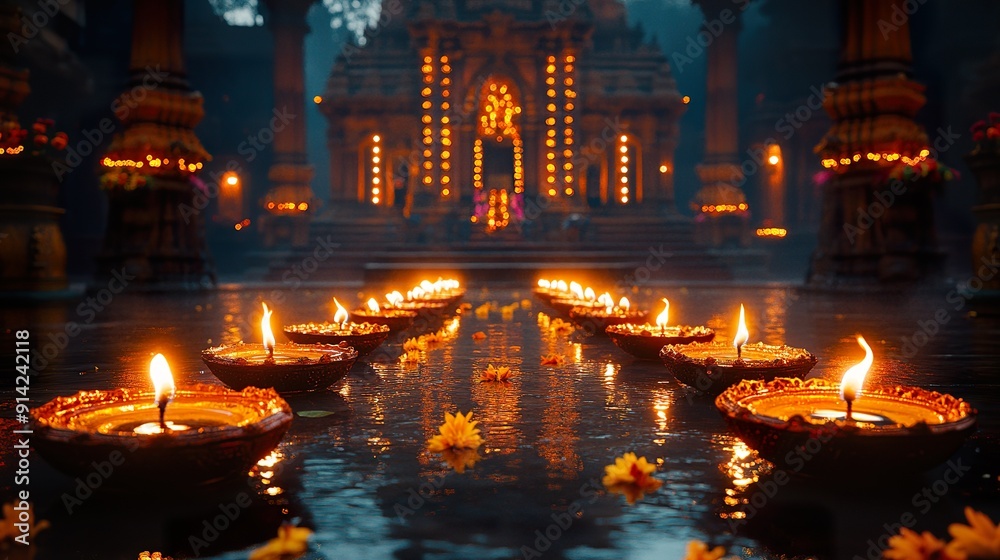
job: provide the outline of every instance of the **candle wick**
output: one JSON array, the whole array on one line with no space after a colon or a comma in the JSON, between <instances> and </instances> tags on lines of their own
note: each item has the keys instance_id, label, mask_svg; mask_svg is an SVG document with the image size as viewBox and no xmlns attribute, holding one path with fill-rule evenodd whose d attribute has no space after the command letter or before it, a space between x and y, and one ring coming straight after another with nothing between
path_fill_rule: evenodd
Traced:
<instances>
[{"instance_id":1,"label":"candle wick","mask_svg":"<svg viewBox=\"0 0 1000 560\"><path fill-rule=\"evenodd\" d=\"M852 405L853 401L852 399L848 399L846 400L847 406L846 417L845 419L849 421L853 420L852 415Z\"/></svg>"},{"instance_id":2,"label":"candle wick","mask_svg":"<svg viewBox=\"0 0 1000 560\"><path fill-rule=\"evenodd\" d=\"M742 350L742 346L740 345L741 346L737 346L737 359L740 360L741 358Z\"/></svg>"},{"instance_id":3,"label":"candle wick","mask_svg":"<svg viewBox=\"0 0 1000 560\"><path fill-rule=\"evenodd\" d=\"M168 402L166 398L161 398L158 403L159 413L159 420L161 432L167 432L167 427L165 421L165 412Z\"/></svg>"}]
</instances>

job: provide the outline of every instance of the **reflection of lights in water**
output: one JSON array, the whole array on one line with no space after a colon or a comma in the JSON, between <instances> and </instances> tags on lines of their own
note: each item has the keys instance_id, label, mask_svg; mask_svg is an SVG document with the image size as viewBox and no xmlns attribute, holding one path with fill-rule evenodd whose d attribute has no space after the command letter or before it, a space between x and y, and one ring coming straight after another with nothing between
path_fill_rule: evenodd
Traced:
<instances>
[{"instance_id":1,"label":"reflection of lights in water","mask_svg":"<svg viewBox=\"0 0 1000 560\"><path fill-rule=\"evenodd\" d=\"M769 474L773 468L770 463L761 458L742 441L732 436L724 435L713 438L714 442L721 445L723 450L729 453L729 458L718 465L720 469L733 485L725 490L724 504L737 509L728 512L724 511L719 513L720 518L727 519L742 519L746 518L746 512L740 507L748 502L744 494L750 485L759 481L760 477Z\"/></svg>"},{"instance_id":2,"label":"reflection of lights in water","mask_svg":"<svg viewBox=\"0 0 1000 560\"><path fill-rule=\"evenodd\" d=\"M604 380L605 384L610 388L614 389L614 382L616 373L616 369L614 363L607 363L605 367Z\"/></svg>"},{"instance_id":3,"label":"reflection of lights in water","mask_svg":"<svg viewBox=\"0 0 1000 560\"><path fill-rule=\"evenodd\" d=\"M275 496L279 495L283 493L283 489L279 487L270 487L266 489L266 493L271 496Z\"/></svg>"},{"instance_id":4,"label":"reflection of lights in water","mask_svg":"<svg viewBox=\"0 0 1000 560\"><path fill-rule=\"evenodd\" d=\"M283 489L277 486L271 486L272 480L276 474L275 466L285 459L285 455L279 450L273 450L271 453L258 461L256 466L249 471L248 475L252 478L259 478L262 485L267 486L263 491L270 496L276 496L283 493Z\"/></svg>"},{"instance_id":5,"label":"reflection of lights in water","mask_svg":"<svg viewBox=\"0 0 1000 560\"><path fill-rule=\"evenodd\" d=\"M663 445L666 441L663 436L669 435L668 428L668 412L672 404L672 394L666 390L661 389L654 392L653 397L653 407L656 418L655 420L657 428L656 435L660 437L653 442L659 445Z\"/></svg>"},{"instance_id":6,"label":"reflection of lights in water","mask_svg":"<svg viewBox=\"0 0 1000 560\"><path fill-rule=\"evenodd\" d=\"M578 362L582 361L582 344L576 343L578 344L574 344L574 361Z\"/></svg>"},{"instance_id":7,"label":"reflection of lights in water","mask_svg":"<svg viewBox=\"0 0 1000 560\"><path fill-rule=\"evenodd\" d=\"M762 340L767 344L779 345L784 344L786 336L786 331L785 327L787 311L787 304L785 291L777 290L769 290L764 299L764 319Z\"/></svg>"}]
</instances>

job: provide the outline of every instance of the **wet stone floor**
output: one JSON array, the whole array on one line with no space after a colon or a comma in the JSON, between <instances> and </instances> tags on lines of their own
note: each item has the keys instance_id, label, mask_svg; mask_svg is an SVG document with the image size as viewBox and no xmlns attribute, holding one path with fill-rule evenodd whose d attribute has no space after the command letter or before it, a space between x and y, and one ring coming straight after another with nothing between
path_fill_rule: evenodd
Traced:
<instances>
[{"instance_id":1,"label":"wet stone floor","mask_svg":"<svg viewBox=\"0 0 1000 560\"><path fill-rule=\"evenodd\" d=\"M298 417L271 459L242 480L159 493L154 479L146 489L82 491L77 481L54 470L37 453L32 457L30 486L37 517L52 524L37 537L37 558L135 559L141 550L157 550L181 558L243 559L253 547L274 536L281 520L294 519L315 531L307 558L495 559L528 558L591 560L682 558L688 541L699 538L746 558L876 558L878 545L910 513L918 529L945 536L948 523L960 521L968 504L1000 520L1000 425L999 320L968 317L969 306L944 292L897 293L874 296L812 292L786 287L716 287L692 285L645 289L631 297L652 308L662 295L671 298L671 321L713 326L721 339L731 339L740 302L746 304L751 340L805 347L821 358L812 375L836 379L861 356L853 335L861 333L872 343L876 361L867 383L920 385L968 399L979 411L979 430L953 459L960 476L939 468L922 475L872 483L863 472L844 472L834 480L775 479L771 467L730 434L711 399L697 396L672 379L660 363L634 361L605 338L555 332L538 326L537 312L553 313L524 290L469 285L465 301L476 307L495 301L490 313L467 311L439 321L447 339L412 364L399 364L402 340L395 336L329 391L288 398L295 411L324 411L322 417ZM96 312L79 307L85 296L70 301L3 306L4 342L13 349L13 330L29 327L38 358L30 392L32 406L84 389L149 388L148 365L151 352L167 354L179 387L193 383L219 384L199 359L203 347L242 340L259 342L260 302L274 296L269 288L231 286L213 293L161 295L122 294ZM479 463L460 475L424 448L447 412L473 410L486 438ZM657 464L662 487L632 506L600 486L604 466L629 450ZM274 303L273 325L332 319L331 296L356 303L383 292L303 288ZM0 497L13 498L13 384L6 384L0 412L3 446ZM490 363L512 367L517 374L509 385L479 383L479 375ZM222 531L205 529L225 509L237 513ZM540 365L541 355L566 355L565 366ZM78 335L61 337L69 320L82 326ZM499 308L527 299L530 303L505 314Z\"/></svg>"}]
</instances>

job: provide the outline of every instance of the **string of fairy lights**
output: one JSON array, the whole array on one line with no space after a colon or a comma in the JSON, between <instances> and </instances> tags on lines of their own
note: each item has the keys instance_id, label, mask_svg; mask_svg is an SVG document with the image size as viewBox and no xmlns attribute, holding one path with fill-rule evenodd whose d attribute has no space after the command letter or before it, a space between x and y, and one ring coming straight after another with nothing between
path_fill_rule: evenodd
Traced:
<instances>
[{"instance_id":1,"label":"string of fairy lights","mask_svg":"<svg viewBox=\"0 0 1000 560\"><path fill-rule=\"evenodd\" d=\"M545 169L545 181L547 188L547 194L551 197L557 196L556 183L556 123L558 108L557 104L556 79L556 59L555 55L548 55L545 71L546 91L547 102L546 106L545 135L545 156L546 160Z\"/></svg>"},{"instance_id":2,"label":"string of fairy lights","mask_svg":"<svg viewBox=\"0 0 1000 560\"><path fill-rule=\"evenodd\" d=\"M567 52L563 58L563 81L564 91L563 120L564 128L563 132L564 158L563 168L564 172L564 192L567 197L574 196L574 166L573 162L574 154L574 115L576 93L575 84L575 56Z\"/></svg>"}]
</instances>

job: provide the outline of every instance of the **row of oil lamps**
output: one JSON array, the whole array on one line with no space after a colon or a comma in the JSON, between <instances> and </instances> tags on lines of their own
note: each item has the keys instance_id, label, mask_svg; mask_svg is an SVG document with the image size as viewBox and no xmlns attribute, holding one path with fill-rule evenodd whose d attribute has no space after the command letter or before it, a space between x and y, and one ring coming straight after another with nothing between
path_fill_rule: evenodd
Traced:
<instances>
[{"instance_id":1,"label":"row of oil lamps","mask_svg":"<svg viewBox=\"0 0 1000 560\"><path fill-rule=\"evenodd\" d=\"M355 323L338 301L333 323L311 323L286 326L283 331L292 342L277 344L270 325L271 311L265 303L261 324L262 344L238 344L205 349L201 357L209 368L228 388L199 384L178 390L166 359L159 353L149 363L154 392L123 389L107 391L84 391L70 397L59 397L31 411L34 447L55 467L74 476L86 476L95 464L106 462L111 453L120 453L126 458L107 484L123 487L155 478L169 484L200 484L242 474L276 447L292 422L292 411L282 394L326 389L344 378L358 358L374 350L393 332L406 329L422 314L430 318L454 308L465 292L457 280L440 279L436 282L424 281L404 295L397 291L388 294L382 305L373 299L353 314L365 322Z\"/></svg>"},{"instance_id":2,"label":"row of oil lamps","mask_svg":"<svg viewBox=\"0 0 1000 560\"><path fill-rule=\"evenodd\" d=\"M860 468L871 474L884 473L921 472L943 462L956 452L975 428L976 411L963 399L915 387L900 386L864 388L864 380L875 358L863 336L856 337L866 357L845 372L839 384L818 378L805 379L819 359L805 349L751 343L742 304L733 343L716 341L714 330L704 326L669 325L669 302L665 297L663 311L656 316L654 325L645 321L652 314L633 309L626 297L616 303L608 293L601 295L577 282L539 279L533 294L591 334L607 335L619 348L641 360L660 360L678 381L698 391L715 396L715 404L736 436L780 468L798 450L809 448L811 459L800 472L817 474L847 472Z\"/></svg>"}]
</instances>

